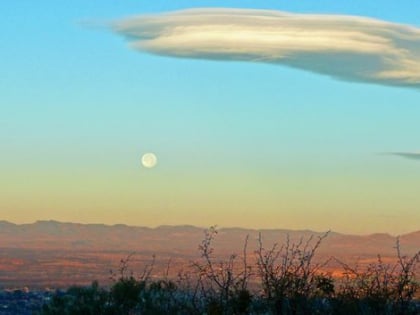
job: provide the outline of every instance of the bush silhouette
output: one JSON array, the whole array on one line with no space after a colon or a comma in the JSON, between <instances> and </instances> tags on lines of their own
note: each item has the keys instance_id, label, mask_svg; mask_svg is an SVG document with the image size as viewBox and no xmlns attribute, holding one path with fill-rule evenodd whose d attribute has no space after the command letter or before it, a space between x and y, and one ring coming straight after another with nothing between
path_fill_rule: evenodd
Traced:
<instances>
[{"instance_id":1,"label":"bush silhouette","mask_svg":"<svg viewBox=\"0 0 420 315\"><path fill-rule=\"evenodd\" d=\"M45 315L99 315L106 314L105 308L108 302L109 294L106 290L99 288L98 282L94 281L90 287L70 287L65 294L60 292L55 294L49 304L44 305L41 313Z\"/></svg>"},{"instance_id":2,"label":"bush silhouette","mask_svg":"<svg viewBox=\"0 0 420 315\"><path fill-rule=\"evenodd\" d=\"M378 254L376 262L368 265L364 270L358 270L357 266L354 268L342 263L341 264L345 272L345 277L337 296L336 303L341 303L342 307L350 308L356 310L360 313L377 314L418 314L413 301L416 293L420 287L416 277L416 264L419 260L420 251L411 257L401 255L399 239L397 238L396 244L397 258L397 262L393 265L384 263Z\"/></svg>"},{"instance_id":3,"label":"bush silhouette","mask_svg":"<svg viewBox=\"0 0 420 315\"><path fill-rule=\"evenodd\" d=\"M340 261L344 275L343 279L335 279L321 270L330 260L315 264L314 259L317 250L328 235L328 232L318 238L313 237L293 243L288 238L283 245L274 244L269 250L264 248L261 234L258 240L258 247L255 253L256 264L250 265L247 259L248 236L245 240L241 255L232 254L225 260L216 259L212 243L218 231L213 227L205 231L204 238L199 247L202 259L192 262L190 271L179 272L177 281L167 278L152 280L151 275L154 264L154 256L151 264L147 265L138 277L128 270L132 254L122 260L117 273L110 273L113 283L109 289L101 288L96 281L90 287L72 287L64 292L57 292L48 304L44 305L41 315L135 315L193 315L197 314L218 315L238 315L253 314L276 315L311 315L315 314L330 315L416 315L420 313L419 303L415 299L419 284L416 274L416 266L419 260L420 252L410 257L402 256L398 238L396 244L396 264L385 264L379 255L377 261L364 268L352 267Z\"/></svg>"}]
</instances>

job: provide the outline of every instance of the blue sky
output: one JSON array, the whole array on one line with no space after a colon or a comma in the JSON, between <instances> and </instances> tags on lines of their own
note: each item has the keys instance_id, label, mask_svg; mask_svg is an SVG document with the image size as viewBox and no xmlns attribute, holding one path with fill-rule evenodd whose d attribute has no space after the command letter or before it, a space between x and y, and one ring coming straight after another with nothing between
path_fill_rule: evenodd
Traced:
<instances>
[{"instance_id":1,"label":"blue sky","mask_svg":"<svg viewBox=\"0 0 420 315\"><path fill-rule=\"evenodd\" d=\"M88 26L144 13L157 13L193 7L230 7L278 10L300 13L338 14L364 16L420 27L420 17L414 9L416 1L290 1L75 1L64 5L54 1L1 1L0 36L3 42L0 52L0 188L0 217L15 222L29 222L39 219L56 219L65 221L119 223L142 225L177 224L298 228L364 233L382 231L393 233L408 232L419 228L420 161L379 154L385 152L414 152L420 150L420 89L341 81L327 76L270 64L183 59L140 52L130 48L124 38L104 27ZM139 161L142 153L155 152L159 160L158 166L151 170L142 169Z\"/></svg>"}]
</instances>

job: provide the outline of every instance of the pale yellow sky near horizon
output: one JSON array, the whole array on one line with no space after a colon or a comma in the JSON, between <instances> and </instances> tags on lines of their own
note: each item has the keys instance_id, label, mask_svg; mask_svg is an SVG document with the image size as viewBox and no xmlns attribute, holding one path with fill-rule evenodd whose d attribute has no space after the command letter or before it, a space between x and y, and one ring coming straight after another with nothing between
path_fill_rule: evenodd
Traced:
<instances>
[{"instance_id":1,"label":"pale yellow sky near horizon","mask_svg":"<svg viewBox=\"0 0 420 315\"><path fill-rule=\"evenodd\" d=\"M416 178L394 176L392 182L379 175L374 179L350 172L346 174L299 174L285 171L281 179L276 174L233 171L223 175L217 172L188 173L176 172L159 165L154 169L143 169L139 166L135 169L122 171L117 174L108 174L92 172L44 173L21 173L19 177L14 173L2 178L0 182L7 183L7 189L2 191L2 209L11 209L3 212L2 218L15 223L29 223L39 220L53 220L81 223L127 224L143 226L176 225L217 226L230 227L301 229L320 231L331 230L344 233L367 234L381 232L397 235L419 230L419 214L412 200L417 187ZM384 196L384 188L392 193ZM414 185L401 186L409 181ZM404 200L410 201L404 205Z\"/></svg>"}]
</instances>

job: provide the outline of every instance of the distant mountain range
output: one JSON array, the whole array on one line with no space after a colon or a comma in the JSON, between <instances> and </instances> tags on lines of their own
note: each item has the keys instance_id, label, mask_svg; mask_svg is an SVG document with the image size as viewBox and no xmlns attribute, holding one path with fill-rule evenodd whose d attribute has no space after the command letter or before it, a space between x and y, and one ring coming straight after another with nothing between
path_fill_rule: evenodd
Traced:
<instances>
[{"instance_id":1,"label":"distant mountain range","mask_svg":"<svg viewBox=\"0 0 420 315\"><path fill-rule=\"evenodd\" d=\"M28 285L34 287L59 286L63 287L73 284L87 284L96 279L104 283L109 282L109 269L118 269L119 261L130 253L136 253L136 260L132 263L133 269L140 270L150 261L152 256L156 257L156 272L162 274L170 260L175 269L181 269L200 258L198 247L204 237L205 228L190 226L162 226L154 228L129 226L120 224L114 225L66 223L54 221L40 221L30 224L15 224L5 221L0 221L0 287L10 287ZM386 234L356 235L348 235L335 232L330 232L317 251L316 260L323 261L333 256L346 263L363 265L376 261L378 253L384 262L394 263L396 259L396 237ZM238 228L220 228L213 242L214 254L218 259L231 254L242 254L245 239L248 235L248 256L255 257L254 252L258 247L258 238L261 234L263 247L267 249L276 243L283 244L289 239L290 243L305 242L311 238L310 247L325 233L303 230L299 231L293 230L271 229L258 230ZM410 256L420 250L420 231L399 236L402 254ZM328 270L333 272L339 268L337 264L331 263Z\"/></svg>"},{"instance_id":2,"label":"distant mountain range","mask_svg":"<svg viewBox=\"0 0 420 315\"><path fill-rule=\"evenodd\" d=\"M120 224L115 225L93 224L65 223L54 221L40 221L30 224L15 224L5 221L0 221L0 248L12 248L70 250L115 250L169 252L190 252L195 250L203 238L205 229L188 225L178 226L161 226L154 228L131 226ZM361 256L374 253L388 255L395 252L396 237L387 234L349 235L334 232L330 232L320 248L320 252L340 255L343 251L347 255L352 254ZM249 246L253 248L260 232L265 245L271 245L276 242L283 243L288 236L293 242L302 238L306 239L312 236L316 238L325 233L306 230L267 229L259 230L240 228L220 228L214 245L223 251L234 251L241 250L245 237L249 235ZM417 252L420 248L420 230L399 236L403 251L409 253Z\"/></svg>"}]
</instances>

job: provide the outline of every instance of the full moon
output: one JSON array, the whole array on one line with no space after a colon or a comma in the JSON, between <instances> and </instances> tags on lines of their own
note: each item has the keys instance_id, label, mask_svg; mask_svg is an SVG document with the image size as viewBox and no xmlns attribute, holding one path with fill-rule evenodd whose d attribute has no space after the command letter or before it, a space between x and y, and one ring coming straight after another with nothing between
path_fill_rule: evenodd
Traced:
<instances>
[{"instance_id":1,"label":"full moon","mask_svg":"<svg viewBox=\"0 0 420 315\"><path fill-rule=\"evenodd\" d=\"M157 162L157 158L155 154L151 153L147 153L142 156L141 161L142 165L146 168L152 168L156 166Z\"/></svg>"}]
</instances>

